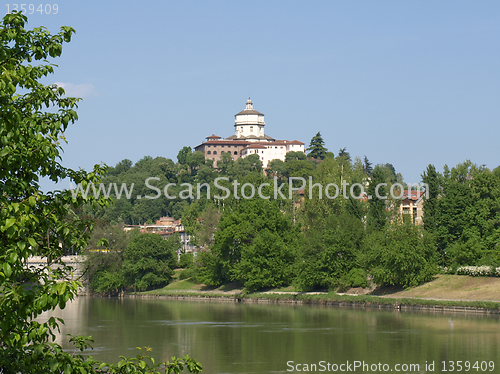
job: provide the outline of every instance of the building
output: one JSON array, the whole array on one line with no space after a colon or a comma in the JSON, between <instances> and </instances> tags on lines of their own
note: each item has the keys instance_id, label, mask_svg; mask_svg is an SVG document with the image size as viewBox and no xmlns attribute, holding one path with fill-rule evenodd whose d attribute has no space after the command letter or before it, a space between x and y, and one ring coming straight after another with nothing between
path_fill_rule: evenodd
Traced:
<instances>
[{"instance_id":1,"label":"building","mask_svg":"<svg viewBox=\"0 0 500 374\"><path fill-rule=\"evenodd\" d=\"M411 214L412 219L413 223L418 225L423 223L423 211L424 197L425 191L404 190L403 198L401 199L401 203L399 207L400 214Z\"/></svg>"},{"instance_id":2,"label":"building","mask_svg":"<svg viewBox=\"0 0 500 374\"><path fill-rule=\"evenodd\" d=\"M197 253L197 248L191 243L191 239L189 234L185 232L184 226L182 224L180 219L176 220L172 217L160 217L160 219L156 220L155 224L148 224L135 226L133 225L129 225L124 228L125 232L131 230L137 227L141 233L157 234L165 239L169 236L176 233L179 235L179 239L181 243L181 249L178 255L179 257L181 253Z\"/></svg>"},{"instance_id":3,"label":"building","mask_svg":"<svg viewBox=\"0 0 500 374\"><path fill-rule=\"evenodd\" d=\"M286 153L292 151L305 152L304 143L297 140L290 141L286 140L278 140L265 134L265 126L264 115L253 108L253 104L250 98L246 101L246 108L235 115L234 135L224 139L214 134L207 137L205 142L195 147L195 151L199 151L204 153L206 159L213 160L215 167L224 152L230 154L232 159L244 158L250 155L258 154L265 168L269 162L275 159L285 160Z\"/></svg>"}]
</instances>

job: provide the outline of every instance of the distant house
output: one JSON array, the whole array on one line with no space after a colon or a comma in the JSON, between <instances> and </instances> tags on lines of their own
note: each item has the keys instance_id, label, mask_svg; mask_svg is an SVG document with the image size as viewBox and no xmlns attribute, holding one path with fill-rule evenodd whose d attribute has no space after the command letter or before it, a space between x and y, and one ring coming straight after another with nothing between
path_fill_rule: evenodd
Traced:
<instances>
[{"instance_id":1,"label":"distant house","mask_svg":"<svg viewBox=\"0 0 500 374\"><path fill-rule=\"evenodd\" d=\"M176 233L178 234L182 246L179 255L180 257L180 253L197 253L197 248L191 242L190 235L186 233L184 227L181 222L181 220L176 220L172 217L160 217L160 219L156 220L155 224L148 224L135 226L133 225L127 225L124 229L124 231L128 231L133 229L138 228L141 233L152 233L157 234L161 236L166 239L169 236Z\"/></svg>"},{"instance_id":2,"label":"distant house","mask_svg":"<svg viewBox=\"0 0 500 374\"><path fill-rule=\"evenodd\" d=\"M404 190L403 195L400 206L399 205L400 214L411 214L412 219L415 224L423 224L423 208L424 198L425 191Z\"/></svg>"},{"instance_id":3,"label":"distant house","mask_svg":"<svg viewBox=\"0 0 500 374\"><path fill-rule=\"evenodd\" d=\"M250 155L258 154L265 168L269 162L275 159L285 160L286 153L292 151L301 152L305 152L304 143L297 140L292 141L284 140L277 140L265 134L264 127L265 127L264 114L253 109L253 104L250 98L246 101L246 108L235 115L235 134L225 139L213 134L207 137L205 142L195 147L195 151L199 151L204 153L206 159L213 160L215 167L221 158L222 154L226 153L230 154L232 159L244 158Z\"/></svg>"}]
</instances>

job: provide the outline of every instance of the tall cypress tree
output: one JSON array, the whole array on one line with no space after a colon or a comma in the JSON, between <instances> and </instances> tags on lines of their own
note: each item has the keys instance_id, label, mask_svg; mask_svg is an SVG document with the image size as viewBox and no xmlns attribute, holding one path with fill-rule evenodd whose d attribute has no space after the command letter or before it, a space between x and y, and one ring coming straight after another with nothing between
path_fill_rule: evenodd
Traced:
<instances>
[{"instance_id":1,"label":"tall cypress tree","mask_svg":"<svg viewBox=\"0 0 500 374\"><path fill-rule=\"evenodd\" d=\"M435 230L436 226L436 206L439 193L439 175L436 170L433 164L429 164L426 170L422 175L422 179L424 183L428 185L428 191L425 192L428 193L428 198L425 199L423 209L424 214L423 219L424 229L431 232Z\"/></svg>"},{"instance_id":2,"label":"tall cypress tree","mask_svg":"<svg viewBox=\"0 0 500 374\"><path fill-rule=\"evenodd\" d=\"M385 186L385 178L384 173L381 167L377 165L372 172L371 179L367 191L369 200L369 206L367 216L367 226L370 231L379 231L386 225L387 221L386 199L383 198L387 196L387 186Z\"/></svg>"},{"instance_id":3,"label":"tall cypress tree","mask_svg":"<svg viewBox=\"0 0 500 374\"><path fill-rule=\"evenodd\" d=\"M363 167L363 171L364 171L366 175L370 176L372 174L373 170L372 164L368 159L366 155L365 154L363 163L364 163Z\"/></svg>"}]
</instances>

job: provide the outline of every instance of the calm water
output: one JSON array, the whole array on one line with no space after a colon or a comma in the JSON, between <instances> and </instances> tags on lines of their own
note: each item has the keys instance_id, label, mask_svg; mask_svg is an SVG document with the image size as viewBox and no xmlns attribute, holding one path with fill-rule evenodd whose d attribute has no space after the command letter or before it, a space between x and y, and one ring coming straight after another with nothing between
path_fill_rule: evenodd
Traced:
<instances>
[{"instance_id":1,"label":"calm water","mask_svg":"<svg viewBox=\"0 0 500 374\"><path fill-rule=\"evenodd\" d=\"M420 364L420 373L427 372L424 364L435 363L435 372L443 372L441 361L478 361L495 362L495 373L500 373L500 324L498 316L491 317L471 314L438 314L352 309L338 309L330 307L277 305L206 301L177 301L161 299L140 299L132 298L116 299L81 297L56 314L65 319L66 325L62 327L60 343L67 347L65 333L91 335L95 338L93 357L115 363L120 355L137 355L137 346L151 346L156 359L168 360L172 356L188 354L203 363L205 373L264 373L291 372L292 363L300 369L307 369L302 365L316 363L318 372L322 367L318 365L322 360L324 366L364 360L365 364L387 364L393 370L396 364Z\"/></svg>"}]
</instances>

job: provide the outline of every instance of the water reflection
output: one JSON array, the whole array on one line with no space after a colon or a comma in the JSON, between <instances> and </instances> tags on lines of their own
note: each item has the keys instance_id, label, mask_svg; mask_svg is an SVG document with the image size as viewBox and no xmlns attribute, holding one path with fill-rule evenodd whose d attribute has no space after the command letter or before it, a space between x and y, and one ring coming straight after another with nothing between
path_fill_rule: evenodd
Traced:
<instances>
[{"instance_id":1,"label":"water reflection","mask_svg":"<svg viewBox=\"0 0 500 374\"><path fill-rule=\"evenodd\" d=\"M156 359L167 360L172 356L188 354L202 362L206 373L262 373L287 371L287 361L302 363L361 361L386 364L438 362L445 360L493 360L500 355L500 333L498 316L490 316L467 314L436 314L356 309L337 309L333 307L277 305L206 301L178 301L162 299L139 299L135 298L111 299L81 297L56 314L64 319L67 324L61 328L60 342L67 347L65 334L93 335L95 341L94 358L116 362L120 355L136 355L136 346L151 346Z\"/></svg>"}]
</instances>

